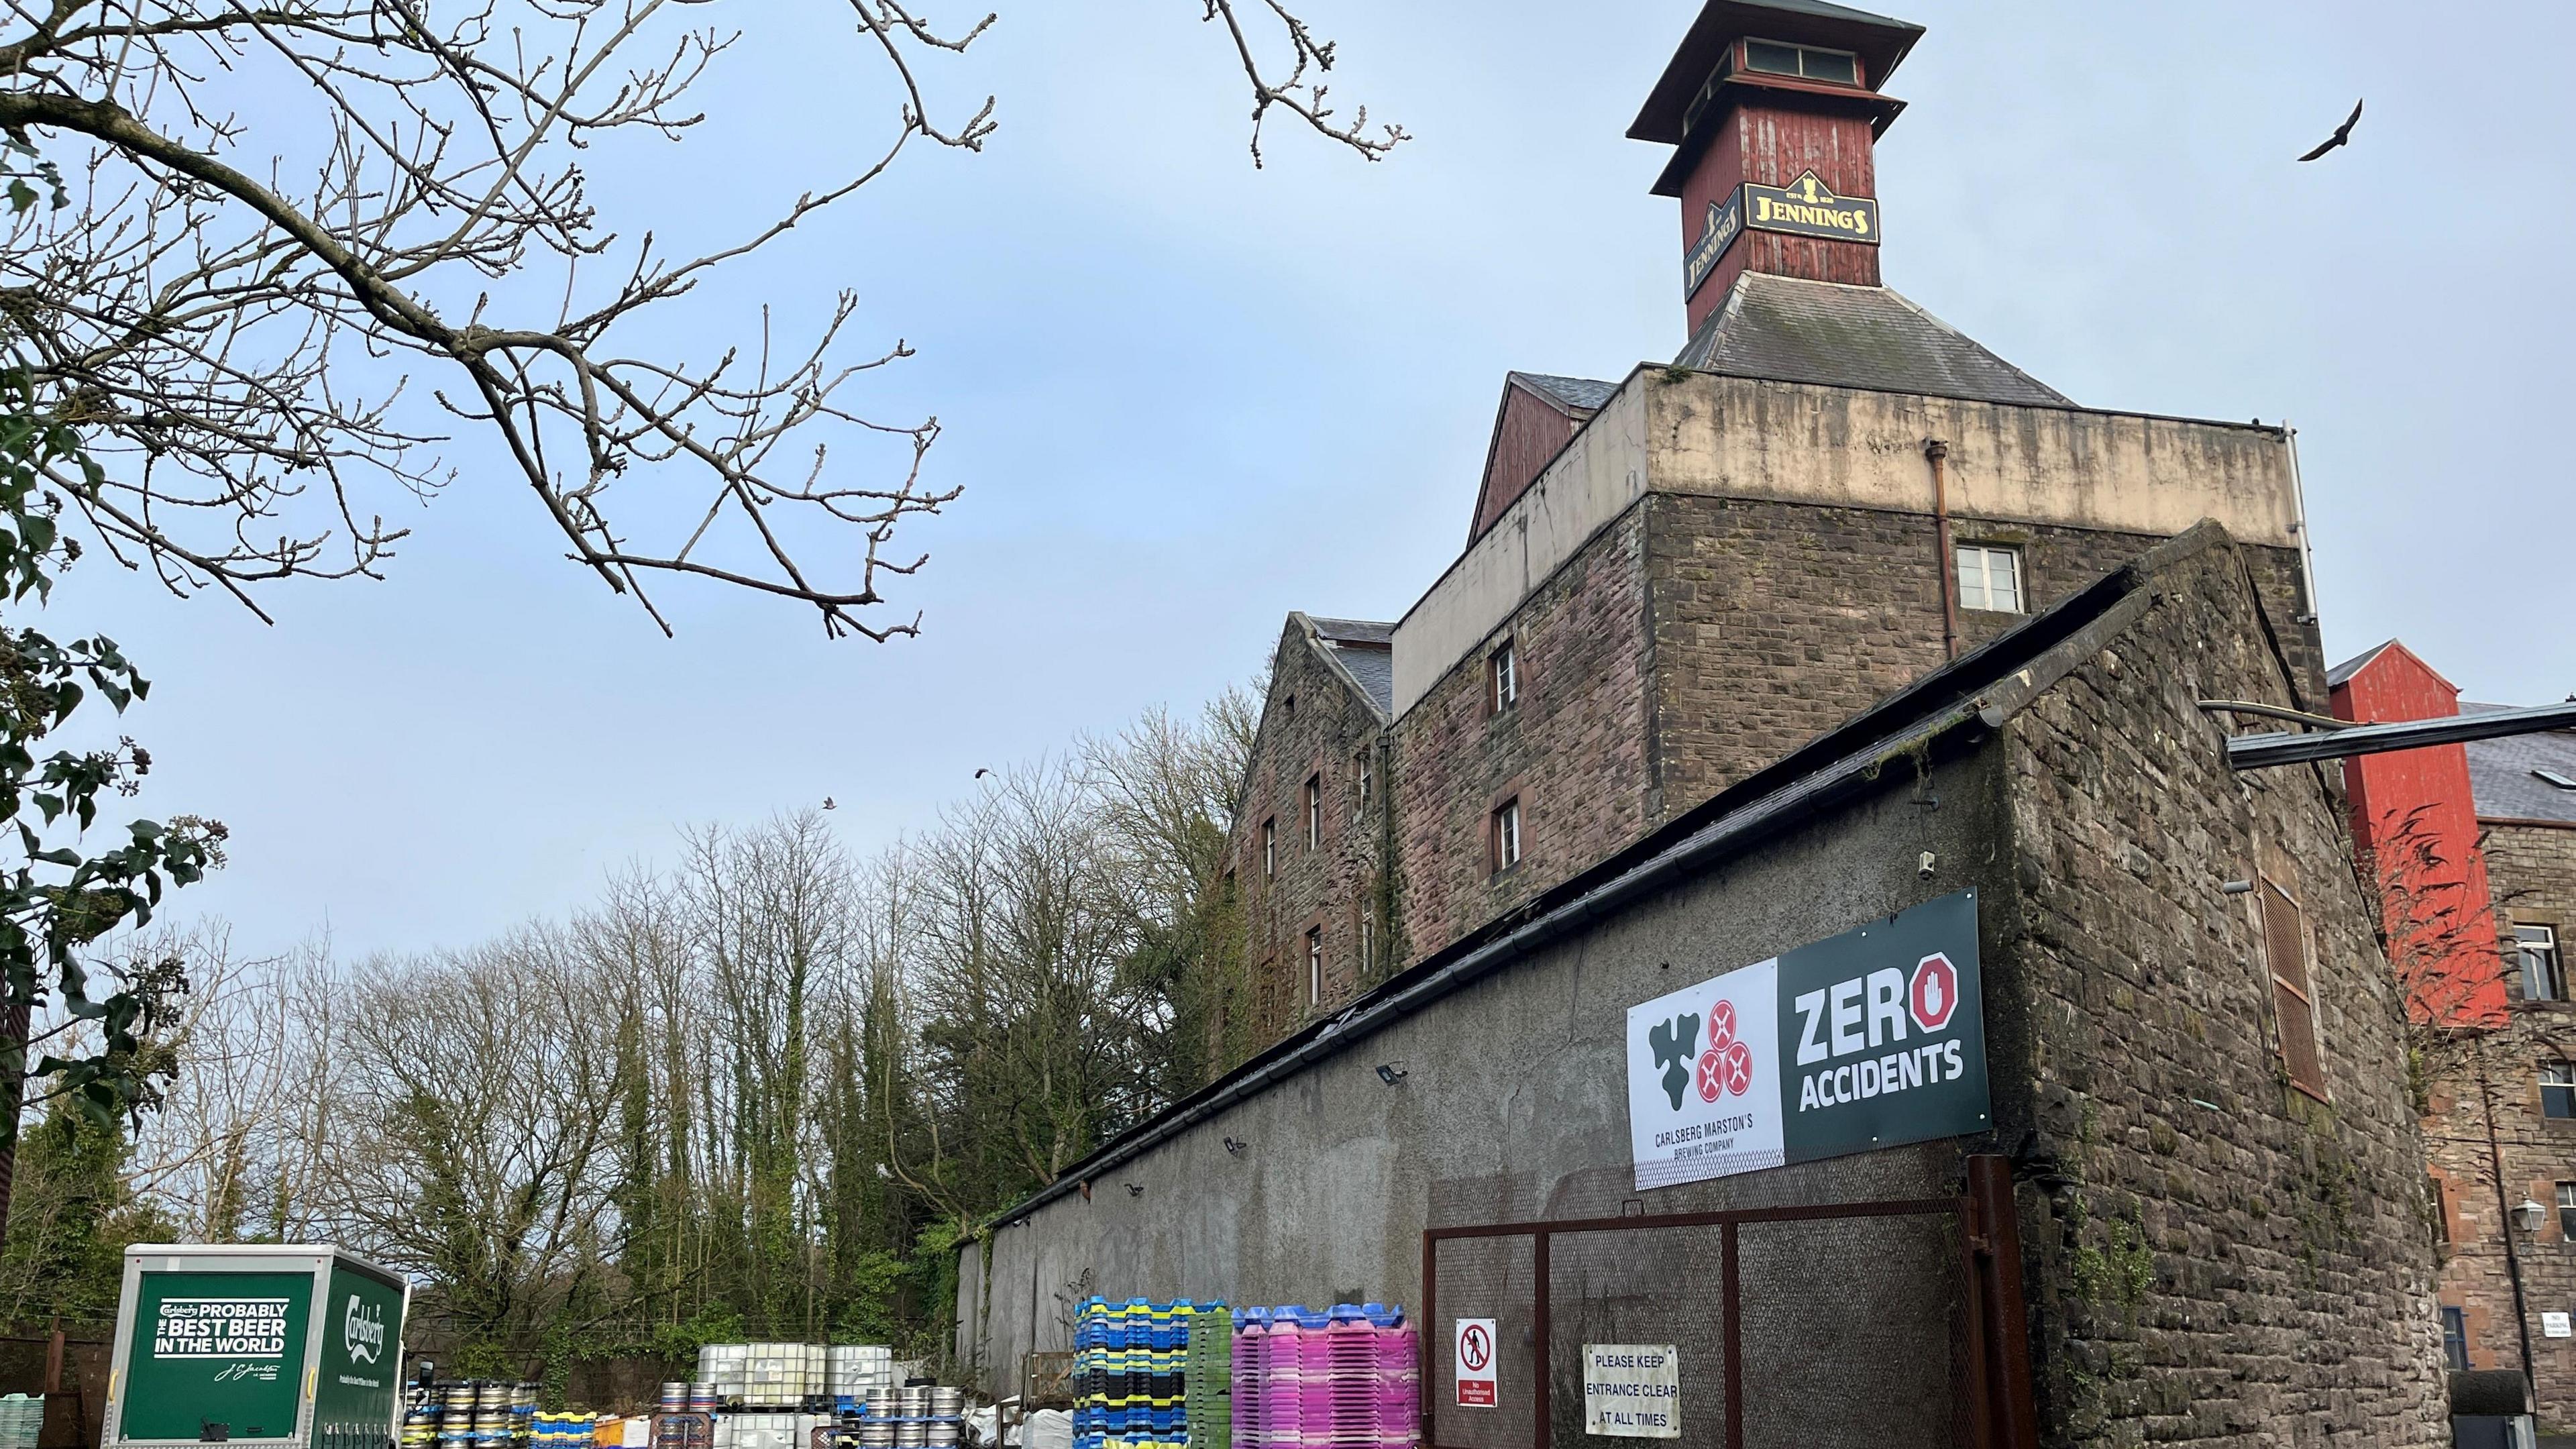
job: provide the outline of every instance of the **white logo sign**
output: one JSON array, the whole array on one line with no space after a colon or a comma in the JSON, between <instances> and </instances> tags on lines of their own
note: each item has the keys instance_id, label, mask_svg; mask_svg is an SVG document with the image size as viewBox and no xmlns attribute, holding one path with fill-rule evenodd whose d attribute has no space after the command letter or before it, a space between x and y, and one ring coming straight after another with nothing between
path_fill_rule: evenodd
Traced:
<instances>
[{"instance_id":1,"label":"white logo sign","mask_svg":"<svg viewBox=\"0 0 2576 1449\"><path fill-rule=\"evenodd\" d=\"M379 1361L383 1351L385 1332L381 1308L364 1304L358 1295L349 1296L344 1322L344 1347L354 1362L373 1364Z\"/></svg>"},{"instance_id":2,"label":"white logo sign","mask_svg":"<svg viewBox=\"0 0 2576 1449\"><path fill-rule=\"evenodd\" d=\"M1629 1111L1637 1186L1642 1190L1782 1165L1785 1156L1780 1110L1777 962L1766 960L1630 1009L1628 1016Z\"/></svg>"},{"instance_id":3,"label":"white logo sign","mask_svg":"<svg viewBox=\"0 0 2576 1449\"><path fill-rule=\"evenodd\" d=\"M1585 1432L1593 1436L1673 1439L1681 1437L1678 1350L1674 1345L1585 1345L1584 1349Z\"/></svg>"},{"instance_id":4,"label":"white logo sign","mask_svg":"<svg viewBox=\"0 0 2576 1449\"><path fill-rule=\"evenodd\" d=\"M1456 1319L1455 1355L1457 1404L1462 1407L1495 1408L1498 1402L1496 1319Z\"/></svg>"}]
</instances>

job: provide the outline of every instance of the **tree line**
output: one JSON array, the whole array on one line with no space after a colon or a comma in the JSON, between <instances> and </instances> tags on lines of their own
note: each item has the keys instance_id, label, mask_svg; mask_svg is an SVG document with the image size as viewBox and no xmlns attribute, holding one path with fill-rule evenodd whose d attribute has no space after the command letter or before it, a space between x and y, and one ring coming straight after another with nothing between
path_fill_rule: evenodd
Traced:
<instances>
[{"instance_id":1,"label":"tree line","mask_svg":"<svg viewBox=\"0 0 2576 1449\"><path fill-rule=\"evenodd\" d=\"M889 1342L932 1353L953 1299L955 1246L985 1219L1209 1077L1224 1046L1210 1029L1210 999L1238 970L1240 930L1221 885L1228 825L1255 721L1256 696L1237 688L1191 718L1160 710L1054 758L985 776L929 829L867 857L850 854L819 810L685 832L673 862L614 875L588 908L468 947L338 962L325 942L277 959L241 959L219 927L163 928L117 942L116 958L137 968L184 959L190 984L150 1045L169 1066L158 1103L128 1135L58 1108L29 1129L0 1283L0 1318L101 1320L113 1313L120 1251L131 1241L341 1242L420 1282L412 1340L467 1373L560 1373L582 1358L687 1355L699 1342L766 1339Z\"/></svg>"}]
</instances>

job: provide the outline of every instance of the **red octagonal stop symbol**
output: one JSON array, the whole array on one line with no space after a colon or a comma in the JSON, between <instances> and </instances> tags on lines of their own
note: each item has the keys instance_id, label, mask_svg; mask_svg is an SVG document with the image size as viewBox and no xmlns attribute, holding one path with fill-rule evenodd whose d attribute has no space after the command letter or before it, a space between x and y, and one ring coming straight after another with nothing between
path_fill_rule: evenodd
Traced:
<instances>
[{"instance_id":1,"label":"red octagonal stop symbol","mask_svg":"<svg viewBox=\"0 0 2576 1449\"><path fill-rule=\"evenodd\" d=\"M1914 1020L1924 1032L1939 1032L1947 1026L1958 1005L1959 985L1956 969L1945 955L1937 953L1922 958L1912 977L1909 992L1909 1009Z\"/></svg>"}]
</instances>

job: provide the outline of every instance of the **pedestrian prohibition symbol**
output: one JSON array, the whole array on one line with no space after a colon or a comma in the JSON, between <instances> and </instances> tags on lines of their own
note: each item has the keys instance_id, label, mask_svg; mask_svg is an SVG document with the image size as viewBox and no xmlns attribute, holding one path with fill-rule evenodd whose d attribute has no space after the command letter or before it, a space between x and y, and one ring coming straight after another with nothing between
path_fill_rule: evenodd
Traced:
<instances>
[{"instance_id":1,"label":"pedestrian prohibition symbol","mask_svg":"<svg viewBox=\"0 0 2576 1449\"><path fill-rule=\"evenodd\" d=\"M1495 1408L1498 1401L1496 1358L1496 1321L1492 1319L1462 1319L1456 1320L1455 1364L1457 1404L1462 1407Z\"/></svg>"}]
</instances>

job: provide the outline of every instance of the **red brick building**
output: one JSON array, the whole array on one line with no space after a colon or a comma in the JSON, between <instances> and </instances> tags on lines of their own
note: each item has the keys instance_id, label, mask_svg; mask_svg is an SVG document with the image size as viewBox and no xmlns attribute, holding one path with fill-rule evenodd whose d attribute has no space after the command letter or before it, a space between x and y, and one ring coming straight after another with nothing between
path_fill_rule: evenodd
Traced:
<instances>
[{"instance_id":1,"label":"red brick building","mask_svg":"<svg viewBox=\"0 0 2576 1449\"><path fill-rule=\"evenodd\" d=\"M1650 95L1629 135L1671 148L1654 191L1681 200L1688 346L1673 363L1643 363L1619 381L1508 373L1461 555L1395 623L1289 618L1231 842L1246 931L1239 974L1217 991L1222 1066L1633 844L1859 711L2205 518L2236 538L2312 707L2324 707L2323 665L2305 580L2303 517L2290 436L2281 429L2083 408L1882 284L1873 142L1903 108L1885 89L1921 28L1827 4L1711 0Z\"/></svg>"},{"instance_id":2,"label":"red brick building","mask_svg":"<svg viewBox=\"0 0 2576 1449\"><path fill-rule=\"evenodd\" d=\"M2576 1024L2563 951L2576 922L2576 733L2555 732L2369 757L2345 765L2355 835L2368 878L2380 883L2389 953L2408 991L2428 1159L2428 1212L2442 1263L2440 1298L2447 1348L2455 1368L2529 1368L2544 1424L2576 1427L2576 1103ZM2400 643L2390 642L2332 671L2334 714L2358 723L2433 718L2493 707L2460 704L2458 690Z\"/></svg>"}]
</instances>

